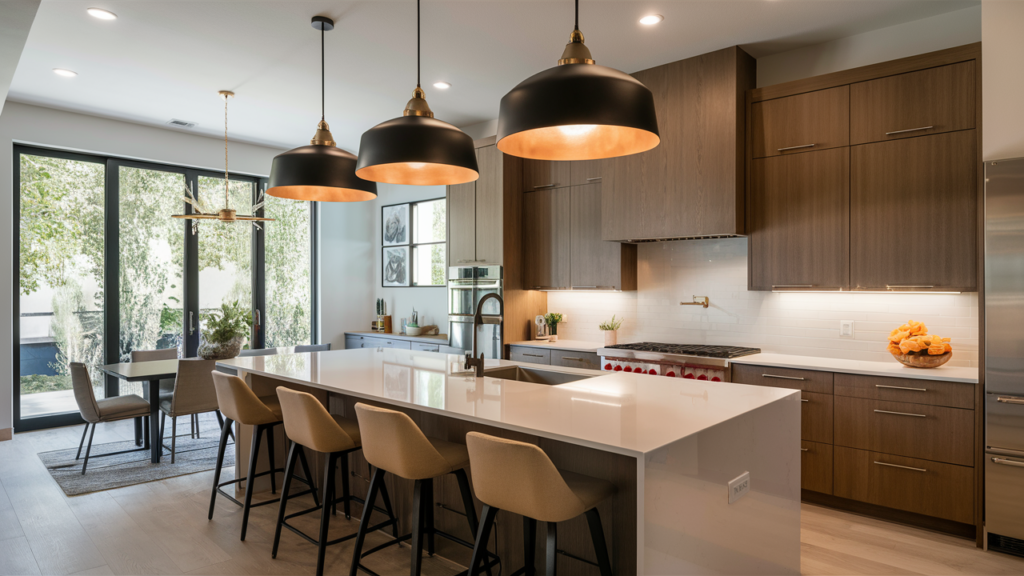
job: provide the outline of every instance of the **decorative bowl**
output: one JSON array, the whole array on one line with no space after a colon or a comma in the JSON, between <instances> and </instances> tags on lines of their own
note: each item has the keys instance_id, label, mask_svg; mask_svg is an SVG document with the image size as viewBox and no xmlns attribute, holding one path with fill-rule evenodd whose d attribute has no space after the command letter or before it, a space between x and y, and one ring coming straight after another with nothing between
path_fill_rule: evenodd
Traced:
<instances>
[{"instance_id":1,"label":"decorative bowl","mask_svg":"<svg viewBox=\"0 0 1024 576\"><path fill-rule=\"evenodd\" d=\"M199 356L206 360L222 360L236 357L240 352L246 338L245 336L239 336L225 342L214 343L203 340L200 345L198 352Z\"/></svg>"},{"instance_id":2,"label":"decorative bowl","mask_svg":"<svg viewBox=\"0 0 1024 576\"><path fill-rule=\"evenodd\" d=\"M411 336L417 336L421 334L422 328L420 327L413 327L406 325L406 335Z\"/></svg>"},{"instance_id":3,"label":"decorative bowl","mask_svg":"<svg viewBox=\"0 0 1024 576\"><path fill-rule=\"evenodd\" d=\"M906 366L914 368L935 368L941 366L949 361L952 356L952 352L947 352L940 355L930 355L926 353L922 354L918 353L900 354L893 353L894 358L901 363Z\"/></svg>"}]
</instances>

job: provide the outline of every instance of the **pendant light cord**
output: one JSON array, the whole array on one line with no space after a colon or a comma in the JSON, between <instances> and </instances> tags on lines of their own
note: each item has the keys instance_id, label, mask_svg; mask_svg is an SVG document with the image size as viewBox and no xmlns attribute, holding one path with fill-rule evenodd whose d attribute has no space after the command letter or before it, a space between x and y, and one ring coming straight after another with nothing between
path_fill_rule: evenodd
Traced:
<instances>
[{"instance_id":1,"label":"pendant light cord","mask_svg":"<svg viewBox=\"0 0 1024 576\"><path fill-rule=\"evenodd\" d=\"M224 121L225 129L224 133L225 151L225 208L229 208L229 182L228 159L228 95L223 96L225 103Z\"/></svg>"},{"instance_id":2,"label":"pendant light cord","mask_svg":"<svg viewBox=\"0 0 1024 576\"><path fill-rule=\"evenodd\" d=\"M420 65L421 55L420 57L421 50L421 41L420 37L421 33L420 14L420 0L417 0L417 88L421 86L420 70L421 64Z\"/></svg>"},{"instance_id":3,"label":"pendant light cord","mask_svg":"<svg viewBox=\"0 0 1024 576\"><path fill-rule=\"evenodd\" d=\"M325 43L324 37L325 33L325 23L321 22L320 24L321 34L321 78L322 112L322 116L321 120L325 122Z\"/></svg>"},{"instance_id":4,"label":"pendant light cord","mask_svg":"<svg viewBox=\"0 0 1024 576\"><path fill-rule=\"evenodd\" d=\"M579 0L575 0L575 29L579 31Z\"/></svg>"}]
</instances>

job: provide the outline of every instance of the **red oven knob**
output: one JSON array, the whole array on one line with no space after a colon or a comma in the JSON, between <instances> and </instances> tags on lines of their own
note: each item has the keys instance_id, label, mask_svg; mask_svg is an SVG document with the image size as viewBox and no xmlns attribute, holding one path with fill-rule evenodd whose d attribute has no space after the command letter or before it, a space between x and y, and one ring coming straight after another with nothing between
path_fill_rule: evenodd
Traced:
<instances>
[{"instance_id":1,"label":"red oven knob","mask_svg":"<svg viewBox=\"0 0 1024 576\"><path fill-rule=\"evenodd\" d=\"M616 365L613 370L616 371L622 371L623 369L621 365Z\"/></svg>"},{"instance_id":2,"label":"red oven knob","mask_svg":"<svg viewBox=\"0 0 1024 576\"><path fill-rule=\"evenodd\" d=\"M692 373L688 373L684 375L683 378L690 379L694 379L694 375Z\"/></svg>"},{"instance_id":3,"label":"red oven knob","mask_svg":"<svg viewBox=\"0 0 1024 576\"><path fill-rule=\"evenodd\" d=\"M715 382L719 382L722 380L718 377L716 376L711 379L711 380Z\"/></svg>"},{"instance_id":4,"label":"red oven knob","mask_svg":"<svg viewBox=\"0 0 1024 576\"><path fill-rule=\"evenodd\" d=\"M666 373L666 376L675 378L676 375L674 371L670 371Z\"/></svg>"},{"instance_id":5,"label":"red oven knob","mask_svg":"<svg viewBox=\"0 0 1024 576\"><path fill-rule=\"evenodd\" d=\"M648 371L649 376L650 375L657 375L658 373L656 369L653 368Z\"/></svg>"},{"instance_id":6,"label":"red oven knob","mask_svg":"<svg viewBox=\"0 0 1024 576\"><path fill-rule=\"evenodd\" d=\"M696 379L700 380L705 381L708 379L707 376L708 375L702 374Z\"/></svg>"},{"instance_id":7,"label":"red oven knob","mask_svg":"<svg viewBox=\"0 0 1024 576\"><path fill-rule=\"evenodd\" d=\"M604 370L609 371L613 370L613 367L611 363L609 363L604 366Z\"/></svg>"},{"instance_id":8,"label":"red oven knob","mask_svg":"<svg viewBox=\"0 0 1024 576\"><path fill-rule=\"evenodd\" d=\"M623 371L629 373L630 373L633 371L631 367L627 366L626 366Z\"/></svg>"}]
</instances>

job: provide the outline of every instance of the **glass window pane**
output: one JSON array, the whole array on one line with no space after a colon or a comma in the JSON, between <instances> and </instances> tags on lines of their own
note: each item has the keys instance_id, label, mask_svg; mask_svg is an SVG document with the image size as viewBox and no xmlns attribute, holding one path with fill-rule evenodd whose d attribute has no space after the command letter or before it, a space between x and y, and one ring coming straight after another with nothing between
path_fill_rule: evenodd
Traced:
<instances>
[{"instance_id":1,"label":"glass window pane","mask_svg":"<svg viewBox=\"0 0 1024 576\"><path fill-rule=\"evenodd\" d=\"M412 252L413 286L443 286L445 282L445 244L433 244L429 245L414 246Z\"/></svg>"},{"instance_id":2,"label":"glass window pane","mask_svg":"<svg viewBox=\"0 0 1024 576\"><path fill-rule=\"evenodd\" d=\"M276 220L264 224L265 277L266 337L266 347L292 346L311 343L311 254L310 203L266 196L265 215Z\"/></svg>"},{"instance_id":3,"label":"glass window pane","mask_svg":"<svg viewBox=\"0 0 1024 576\"><path fill-rule=\"evenodd\" d=\"M238 221L230 223L210 220L200 222L198 235L199 257L199 296L200 320L198 324L202 328L204 315L219 308L225 303L237 302L247 310L252 310L252 279L251 270L252 232L253 226L250 222ZM211 213L225 206L225 180L221 178L200 176L198 197ZM232 181L228 188L228 205L239 214L251 214L254 186L251 181ZM248 339L244 345L250 348Z\"/></svg>"},{"instance_id":4,"label":"glass window pane","mask_svg":"<svg viewBox=\"0 0 1024 576\"><path fill-rule=\"evenodd\" d=\"M20 154L19 294L20 300L20 402L22 418L78 411L71 384L69 363L103 364L103 317L104 164ZM97 399L104 396L103 377L95 370L91 375Z\"/></svg>"},{"instance_id":5,"label":"glass window pane","mask_svg":"<svg viewBox=\"0 0 1024 576\"><path fill-rule=\"evenodd\" d=\"M414 238L413 243L421 243L442 242L446 241L446 202L444 198L434 201L413 204L413 224Z\"/></svg>"}]
</instances>

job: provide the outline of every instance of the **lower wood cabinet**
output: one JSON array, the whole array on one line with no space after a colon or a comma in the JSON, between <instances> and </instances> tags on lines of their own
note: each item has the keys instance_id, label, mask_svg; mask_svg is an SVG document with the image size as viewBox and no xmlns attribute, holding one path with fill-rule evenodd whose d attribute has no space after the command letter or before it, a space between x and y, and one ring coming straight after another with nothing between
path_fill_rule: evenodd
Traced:
<instances>
[{"instance_id":1,"label":"lower wood cabinet","mask_svg":"<svg viewBox=\"0 0 1024 576\"><path fill-rule=\"evenodd\" d=\"M974 384L927 380L918 380L847 374L836 374L834 383L835 395L884 401L905 402L968 409L973 409L975 405L974 398L975 388Z\"/></svg>"},{"instance_id":2,"label":"lower wood cabinet","mask_svg":"<svg viewBox=\"0 0 1024 576\"><path fill-rule=\"evenodd\" d=\"M596 370L600 370L600 357L595 353L591 353L567 350L553 350L550 351L550 364L553 366L558 366Z\"/></svg>"},{"instance_id":3,"label":"lower wood cabinet","mask_svg":"<svg viewBox=\"0 0 1024 576\"><path fill-rule=\"evenodd\" d=\"M543 350L531 347L519 346L510 346L510 360L520 362L540 364L550 364L551 360L550 350Z\"/></svg>"},{"instance_id":4,"label":"lower wood cabinet","mask_svg":"<svg viewBox=\"0 0 1024 576\"><path fill-rule=\"evenodd\" d=\"M803 440L831 444L833 440L833 396L829 394L822 394L810 392L802 392L801 429L801 436Z\"/></svg>"},{"instance_id":5,"label":"lower wood cabinet","mask_svg":"<svg viewBox=\"0 0 1024 576\"><path fill-rule=\"evenodd\" d=\"M732 368L732 381L738 383L797 389L822 394L833 394L833 373L822 371L769 367L734 364Z\"/></svg>"},{"instance_id":6,"label":"lower wood cabinet","mask_svg":"<svg viewBox=\"0 0 1024 576\"><path fill-rule=\"evenodd\" d=\"M833 445L825 443L802 441L801 446L801 469L802 489L827 494L833 494Z\"/></svg>"},{"instance_id":7,"label":"lower wood cabinet","mask_svg":"<svg viewBox=\"0 0 1024 576\"><path fill-rule=\"evenodd\" d=\"M836 446L834 450L834 496L968 524L974 523L974 478L975 472L973 468L844 447Z\"/></svg>"}]
</instances>

